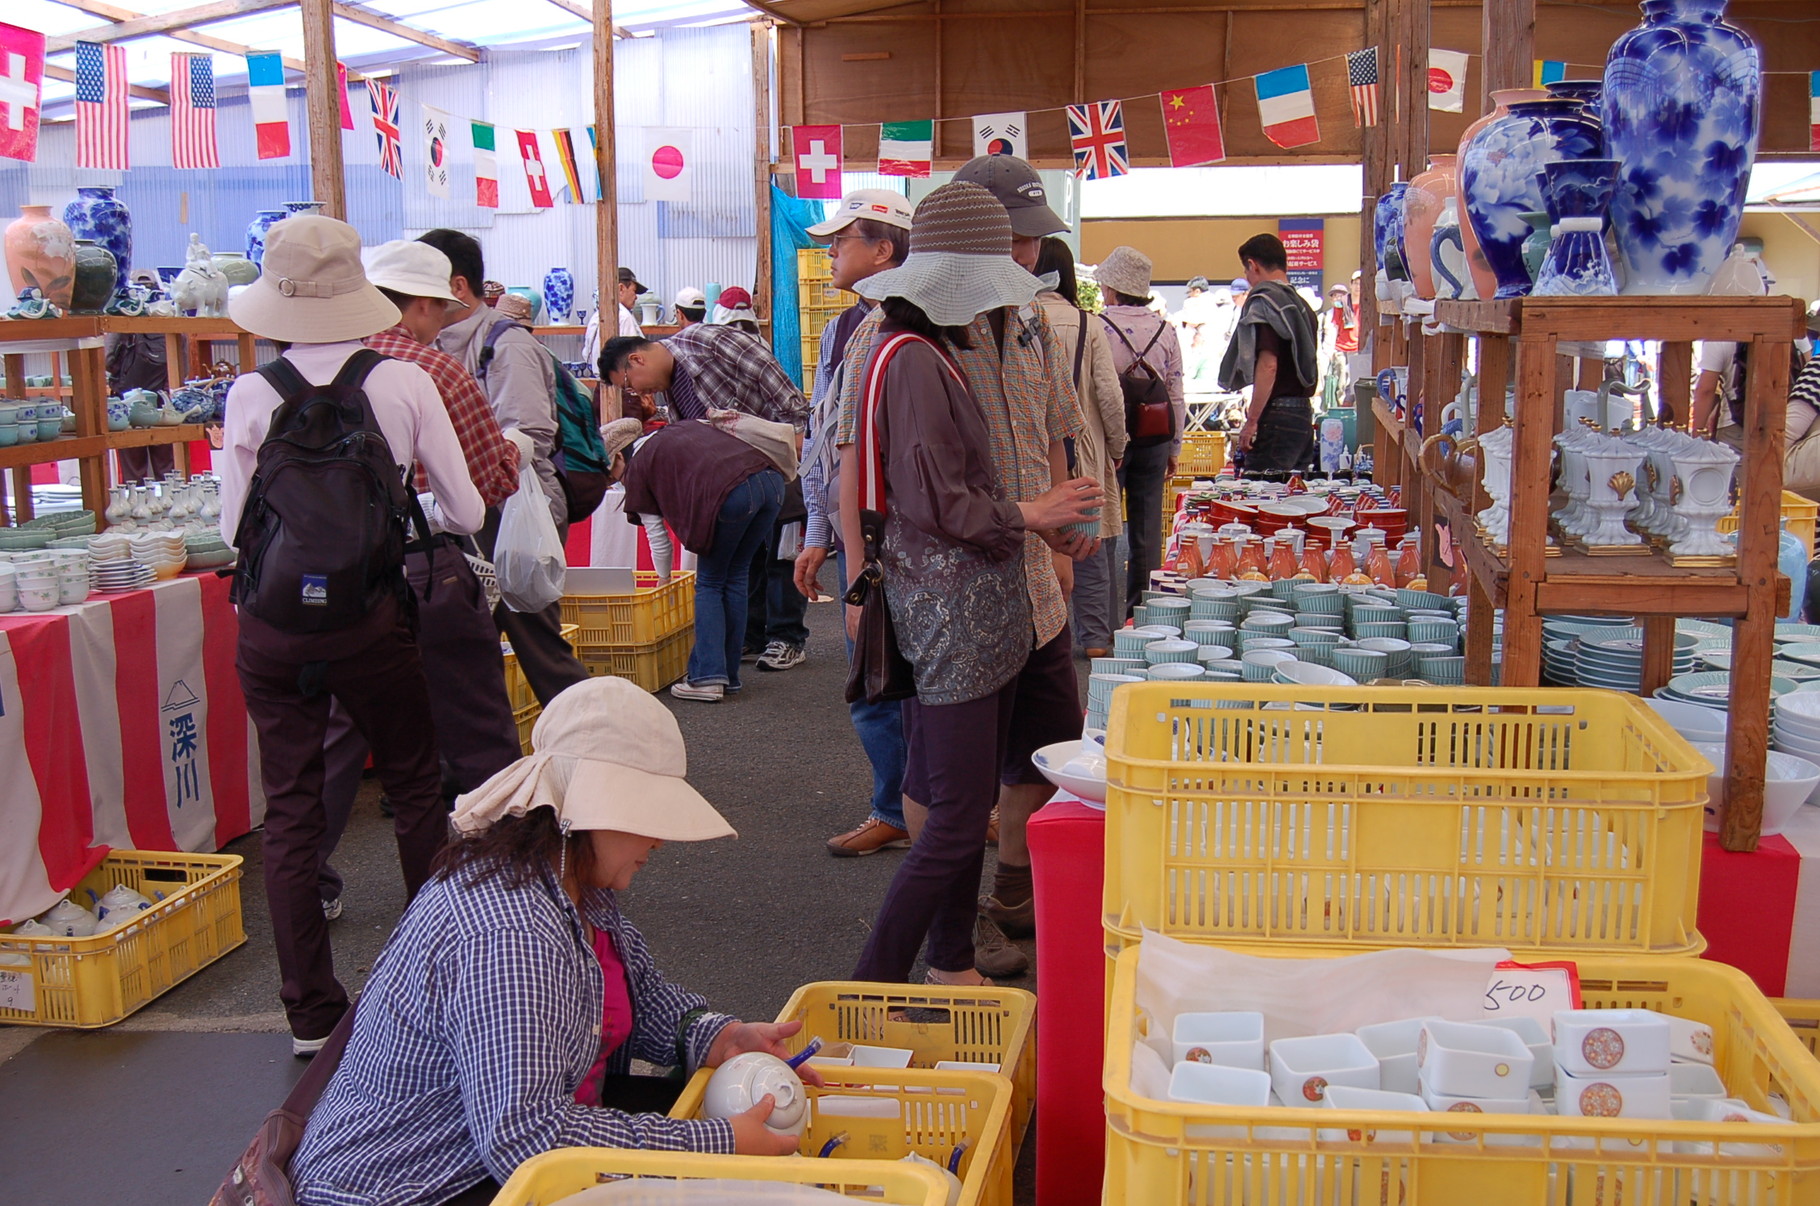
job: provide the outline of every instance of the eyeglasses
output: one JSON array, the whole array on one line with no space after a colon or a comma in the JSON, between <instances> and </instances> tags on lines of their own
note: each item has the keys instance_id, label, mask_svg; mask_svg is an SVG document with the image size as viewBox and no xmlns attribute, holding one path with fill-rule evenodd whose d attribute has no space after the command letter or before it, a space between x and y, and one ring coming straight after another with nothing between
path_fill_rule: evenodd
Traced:
<instances>
[{"instance_id":1,"label":"eyeglasses","mask_svg":"<svg viewBox=\"0 0 1820 1206\"><path fill-rule=\"evenodd\" d=\"M831 237L828 250L831 255L835 249L836 245L845 240L855 240L870 244L875 241L865 236L857 234L842 234Z\"/></svg>"}]
</instances>

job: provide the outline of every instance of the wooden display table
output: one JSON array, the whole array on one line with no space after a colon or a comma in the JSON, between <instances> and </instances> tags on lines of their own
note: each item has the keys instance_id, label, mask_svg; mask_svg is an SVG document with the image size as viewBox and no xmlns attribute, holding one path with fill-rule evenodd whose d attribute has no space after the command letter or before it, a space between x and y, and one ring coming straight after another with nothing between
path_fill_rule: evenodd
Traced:
<instances>
[{"instance_id":1,"label":"wooden display table","mask_svg":"<svg viewBox=\"0 0 1820 1206\"><path fill-rule=\"evenodd\" d=\"M1502 422L1501 400L1511 371L1517 380L1508 553L1500 558L1478 535L1470 506L1431 481L1425 495L1449 523L1469 569L1471 603L1466 641L1468 682L1488 683L1494 608L1504 608L1502 684L1532 687L1540 682L1543 614L1547 611L1638 616L1645 633L1643 689L1646 696L1668 679L1672 664L1674 621L1678 616L1726 616L1734 619L1729 738L1730 778L1722 838L1727 850L1751 850L1757 842L1768 734L1774 623L1788 595L1776 568L1784 422L1791 343L1805 331L1802 305L1793 298L1533 298L1510 301L1440 302L1436 314L1442 323L1477 336L1480 344L1479 434ZM1671 399L1685 402L1687 374L1668 369L1691 364L1691 342L1713 340L1753 344L1746 385L1745 434L1738 480L1740 511L1737 565L1723 568L1678 569L1655 557L1607 558L1574 554L1546 555L1552 439L1561 428L1563 380L1557 344L1627 339L1664 342L1662 379Z\"/></svg>"}]
</instances>

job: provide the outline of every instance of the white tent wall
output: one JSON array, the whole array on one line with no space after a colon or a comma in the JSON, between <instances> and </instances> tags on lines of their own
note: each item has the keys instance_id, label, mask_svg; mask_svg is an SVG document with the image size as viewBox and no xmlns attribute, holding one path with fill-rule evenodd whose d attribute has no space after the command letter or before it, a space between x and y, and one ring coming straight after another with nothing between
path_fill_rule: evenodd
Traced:
<instances>
[{"instance_id":1,"label":"white tent wall","mask_svg":"<svg viewBox=\"0 0 1820 1206\"><path fill-rule=\"evenodd\" d=\"M342 132L349 216L369 245L443 226L466 230L481 240L492 280L538 288L547 269L567 266L576 278L576 307L589 307L595 274L595 206L559 201L553 210L532 210L514 130L537 129L553 189L563 179L549 130L570 129L585 195L593 196L593 168L586 128L592 121L590 51L582 44L555 50L492 49L480 65L403 65L395 81L401 95L403 181L381 172L365 86L349 88L356 129ZM749 28L739 25L670 30L616 43L616 117L619 136L620 260L667 301L684 284L753 284L756 250L753 175L754 115ZM76 170L74 122L47 124L41 130L38 162L0 161L0 223L26 203L50 204L59 213L81 184L115 184L134 217L134 267L179 265L191 230L217 251L243 251L246 228L255 211L310 197L305 108L301 89L289 94L292 157L259 161L245 95L221 97L217 117L220 171L178 171L170 167L169 111L160 106L134 110L131 134L132 169L124 173ZM646 202L642 195L645 126L693 129L694 195L690 203ZM425 147L419 130L425 104L450 113L453 151L449 199L432 197L424 184ZM502 207L497 212L474 206L473 165L466 118L495 124Z\"/></svg>"}]
</instances>

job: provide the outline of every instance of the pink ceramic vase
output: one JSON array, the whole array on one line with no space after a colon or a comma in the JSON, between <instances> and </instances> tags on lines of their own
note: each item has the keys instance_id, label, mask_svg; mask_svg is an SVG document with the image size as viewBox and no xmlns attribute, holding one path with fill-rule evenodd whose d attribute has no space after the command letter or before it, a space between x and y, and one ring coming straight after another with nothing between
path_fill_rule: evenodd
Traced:
<instances>
[{"instance_id":1,"label":"pink ceramic vase","mask_svg":"<svg viewBox=\"0 0 1820 1206\"><path fill-rule=\"evenodd\" d=\"M43 205L22 205L22 215L6 228L4 239L5 257L14 294L22 294L26 288L37 288L43 297L60 308L69 308L74 285L75 243L71 229L51 215L51 207Z\"/></svg>"},{"instance_id":2,"label":"pink ceramic vase","mask_svg":"<svg viewBox=\"0 0 1820 1206\"><path fill-rule=\"evenodd\" d=\"M1498 285L1497 277L1479 245L1466 212L1466 199L1462 197L1459 202L1460 231L1469 268L1478 298L1489 299L1496 297ZM1463 159L1467 148L1477 134L1501 117L1507 115L1511 104L1525 101L1550 99L1545 89L1509 89L1492 91L1493 110L1468 126L1463 133L1459 144L1458 159Z\"/></svg>"},{"instance_id":3,"label":"pink ceramic vase","mask_svg":"<svg viewBox=\"0 0 1820 1206\"><path fill-rule=\"evenodd\" d=\"M1418 298L1434 299L1437 293L1432 266L1432 243L1435 227L1448 199L1457 196L1458 184L1456 167L1457 157L1453 155L1433 155L1430 160L1430 169L1412 177L1406 199L1406 243L1409 269Z\"/></svg>"}]
</instances>

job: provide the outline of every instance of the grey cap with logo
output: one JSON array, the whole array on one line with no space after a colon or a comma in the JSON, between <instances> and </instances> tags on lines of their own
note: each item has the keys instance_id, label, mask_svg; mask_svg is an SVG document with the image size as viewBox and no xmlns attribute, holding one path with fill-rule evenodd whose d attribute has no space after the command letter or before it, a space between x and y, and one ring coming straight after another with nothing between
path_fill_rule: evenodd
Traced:
<instances>
[{"instance_id":1,"label":"grey cap with logo","mask_svg":"<svg viewBox=\"0 0 1820 1206\"><path fill-rule=\"evenodd\" d=\"M1014 236L1039 237L1064 232L1069 228L1047 203L1046 192L1038 172L1027 161L1008 155L990 155L973 158L955 174L954 181L978 184L987 189L1008 211Z\"/></svg>"}]
</instances>

